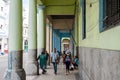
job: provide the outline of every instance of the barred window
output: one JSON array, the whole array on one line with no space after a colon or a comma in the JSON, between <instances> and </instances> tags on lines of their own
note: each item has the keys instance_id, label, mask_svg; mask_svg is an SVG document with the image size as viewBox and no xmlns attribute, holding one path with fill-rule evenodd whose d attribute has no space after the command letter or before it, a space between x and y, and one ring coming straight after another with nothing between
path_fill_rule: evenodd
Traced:
<instances>
[{"instance_id":1,"label":"barred window","mask_svg":"<svg viewBox=\"0 0 120 80\"><path fill-rule=\"evenodd\" d=\"M82 5L82 39L85 39L86 37L86 0L83 0Z\"/></svg>"},{"instance_id":2,"label":"barred window","mask_svg":"<svg viewBox=\"0 0 120 80\"><path fill-rule=\"evenodd\" d=\"M104 10L102 11L106 14L104 14L104 19L103 24L104 26L103 27L104 29L110 27L114 27L112 26L120 23L120 0L104 0L103 5L104 3L103 8ZM106 12L105 13L105 11L106 11Z\"/></svg>"}]
</instances>

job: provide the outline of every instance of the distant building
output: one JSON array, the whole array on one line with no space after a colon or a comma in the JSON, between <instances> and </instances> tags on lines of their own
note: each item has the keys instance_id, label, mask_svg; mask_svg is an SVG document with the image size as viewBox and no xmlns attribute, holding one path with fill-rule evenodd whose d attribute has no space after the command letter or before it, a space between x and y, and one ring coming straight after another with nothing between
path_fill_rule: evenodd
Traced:
<instances>
[{"instance_id":1,"label":"distant building","mask_svg":"<svg viewBox=\"0 0 120 80\"><path fill-rule=\"evenodd\" d=\"M29 27L28 22L28 10L24 5L23 12L23 48L25 53L29 52L28 51L28 25Z\"/></svg>"},{"instance_id":2,"label":"distant building","mask_svg":"<svg viewBox=\"0 0 120 80\"><path fill-rule=\"evenodd\" d=\"M9 17L9 3L8 2L4 0L0 0L0 52L8 53L8 27L9 21L8 23Z\"/></svg>"},{"instance_id":3,"label":"distant building","mask_svg":"<svg viewBox=\"0 0 120 80\"><path fill-rule=\"evenodd\" d=\"M0 52L7 53L8 53L8 37L9 23L9 0L0 0ZM26 53L28 49L28 10L25 5L24 7L23 5L23 48L25 51Z\"/></svg>"}]
</instances>

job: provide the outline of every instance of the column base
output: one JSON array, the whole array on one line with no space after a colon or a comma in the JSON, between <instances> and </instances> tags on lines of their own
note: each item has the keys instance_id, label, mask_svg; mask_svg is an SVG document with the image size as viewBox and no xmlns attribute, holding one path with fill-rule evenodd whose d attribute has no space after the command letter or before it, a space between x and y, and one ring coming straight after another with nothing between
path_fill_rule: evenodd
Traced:
<instances>
[{"instance_id":1,"label":"column base","mask_svg":"<svg viewBox=\"0 0 120 80\"><path fill-rule=\"evenodd\" d=\"M11 70L8 69L5 74L4 77L4 79L2 80L26 80L26 75L24 69Z\"/></svg>"},{"instance_id":2,"label":"column base","mask_svg":"<svg viewBox=\"0 0 120 80\"><path fill-rule=\"evenodd\" d=\"M27 61L26 64L26 69L25 67L26 75L39 75L39 63L36 61Z\"/></svg>"}]
</instances>

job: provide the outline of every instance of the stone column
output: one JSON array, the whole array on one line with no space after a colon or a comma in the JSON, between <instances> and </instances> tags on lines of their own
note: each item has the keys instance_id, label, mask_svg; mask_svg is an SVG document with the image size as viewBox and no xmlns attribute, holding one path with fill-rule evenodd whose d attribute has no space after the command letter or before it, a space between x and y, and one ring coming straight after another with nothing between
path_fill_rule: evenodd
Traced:
<instances>
[{"instance_id":1,"label":"stone column","mask_svg":"<svg viewBox=\"0 0 120 80\"><path fill-rule=\"evenodd\" d=\"M29 30L28 34L29 32L28 37L28 53L26 61L26 68L25 66L26 70L26 74L29 75L38 75L39 73L39 65L37 59L37 10L36 3L37 5L37 0L29 0Z\"/></svg>"},{"instance_id":2,"label":"stone column","mask_svg":"<svg viewBox=\"0 0 120 80\"><path fill-rule=\"evenodd\" d=\"M49 26L49 54L51 52L50 49L50 23Z\"/></svg>"},{"instance_id":3,"label":"stone column","mask_svg":"<svg viewBox=\"0 0 120 80\"><path fill-rule=\"evenodd\" d=\"M50 56L50 23L51 22L47 21L46 30L46 49ZM50 58L49 56L47 64L50 65Z\"/></svg>"},{"instance_id":4,"label":"stone column","mask_svg":"<svg viewBox=\"0 0 120 80\"><path fill-rule=\"evenodd\" d=\"M8 63L8 68L4 76L4 80L26 80L26 77L25 72L23 68L23 63L22 59L23 61L23 57L22 42L22 0L11 0L10 5L10 13L9 17L10 15L9 22L9 48Z\"/></svg>"},{"instance_id":5,"label":"stone column","mask_svg":"<svg viewBox=\"0 0 120 80\"><path fill-rule=\"evenodd\" d=\"M53 44L52 39L52 24L50 24L50 54L52 51L52 42Z\"/></svg>"},{"instance_id":6,"label":"stone column","mask_svg":"<svg viewBox=\"0 0 120 80\"><path fill-rule=\"evenodd\" d=\"M52 29L52 50L54 50L55 46L55 38L54 40L55 36L54 29Z\"/></svg>"},{"instance_id":7,"label":"stone column","mask_svg":"<svg viewBox=\"0 0 120 80\"><path fill-rule=\"evenodd\" d=\"M50 52L50 28L49 23L47 23L46 28L46 49L49 54Z\"/></svg>"},{"instance_id":8,"label":"stone column","mask_svg":"<svg viewBox=\"0 0 120 80\"><path fill-rule=\"evenodd\" d=\"M38 49L38 53L39 55L44 48L45 50L45 46L46 40L45 41L46 37L45 39L46 36L45 31L46 33L45 22L45 15L44 10L45 6L43 5L38 5L38 9L37 22L37 32L38 40L37 38L38 46L37 44Z\"/></svg>"}]
</instances>

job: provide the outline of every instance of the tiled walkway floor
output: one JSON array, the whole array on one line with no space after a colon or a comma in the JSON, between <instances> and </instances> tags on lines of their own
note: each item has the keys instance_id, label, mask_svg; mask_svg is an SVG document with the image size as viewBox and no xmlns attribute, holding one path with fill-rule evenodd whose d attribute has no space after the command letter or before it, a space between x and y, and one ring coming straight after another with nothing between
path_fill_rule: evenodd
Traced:
<instances>
[{"instance_id":1,"label":"tiled walkway floor","mask_svg":"<svg viewBox=\"0 0 120 80\"><path fill-rule=\"evenodd\" d=\"M41 75L41 69L40 71L40 75L36 76L27 76L27 79L25 80L78 80L80 79L76 79L76 77L78 74L78 70L70 71L70 74L68 75L65 74L65 67L62 63L58 65L58 73L56 76L53 72L53 69L52 65L48 67L47 72L47 73L43 75L42 73Z\"/></svg>"},{"instance_id":2,"label":"tiled walkway floor","mask_svg":"<svg viewBox=\"0 0 120 80\"><path fill-rule=\"evenodd\" d=\"M75 78L78 78L78 71L76 70L72 71L71 70L69 75L67 75L65 73L65 67L62 63L62 60L61 62L58 66L58 74L56 75L54 75L53 71L53 67L51 63L51 66L48 66L47 73L44 75L41 74L41 68L39 72L40 72L40 75L34 76L28 76L27 75L26 80L80 80ZM3 76L5 72L6 68L7 69L8 58L7 54L6 56L0 56L0 80L3 80ZM25 64L25 57L23 58L24 60L23 59L24 62L23 63ZM23 66L25 67L24 64Z\"/></svg>"}]
</instances>

